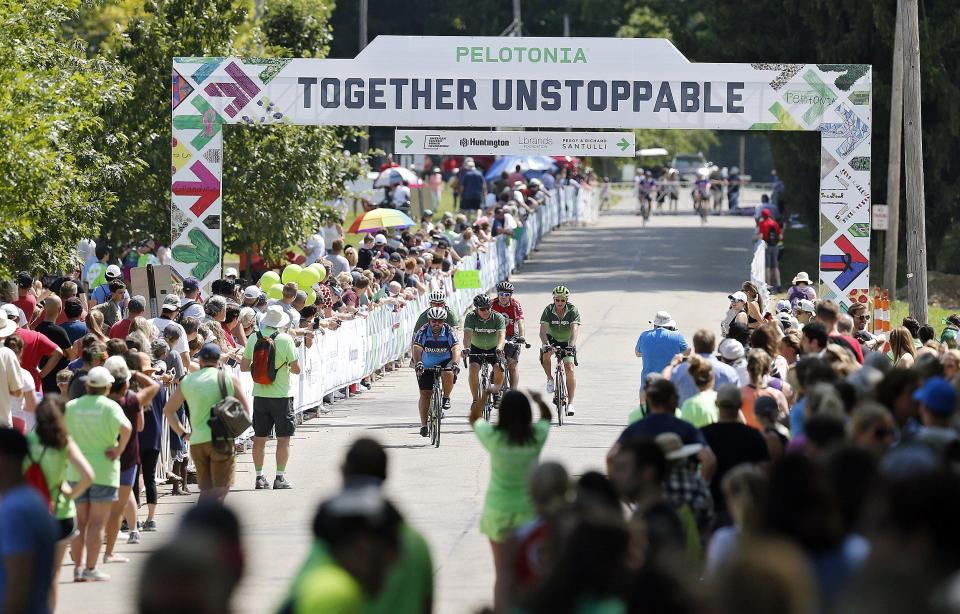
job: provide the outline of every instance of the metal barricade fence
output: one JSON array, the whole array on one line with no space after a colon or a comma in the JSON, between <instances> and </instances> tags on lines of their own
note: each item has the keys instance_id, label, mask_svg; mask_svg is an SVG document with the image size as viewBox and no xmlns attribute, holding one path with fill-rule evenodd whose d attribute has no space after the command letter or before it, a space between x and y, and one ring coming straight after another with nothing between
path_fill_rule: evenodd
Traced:
<instances>
[{"instance_id":1,"label":"metal barricade fence","mask_svg":"<svg viewBox=\"0 0 960 614\"><path fill-rule=\"evenodd\" d=\"M298 349L302 373L290 376L296 415L320 406L325 396L356 383L390 363L401 359L409 350L417 317L428 307L427 295L422 295L400 307L385 305L375 307L363 318L345 321L336 331L314 332L312 347L308 348L303 343ZM455 289L452 276L432 283L431 290L442 286L446 293L448 307L463 315L477 294L488 291L515 271L551 230L567 223L583 224L594 221L599 217L597 191L589 186L564 186L551 192L549 200L523 221L523 226L511 237L501 236L483 252L462 258L456 269L480 270L482 287L478 289ZM169 429L164 421L161 456L157 472L158 479L164 479L170 466ZM251 375L234 366L233 370L248 397L252 399L253 383ZM246 440L252 437L253 432L251 428L239 439Z\"/></svg>"}]
</instances>

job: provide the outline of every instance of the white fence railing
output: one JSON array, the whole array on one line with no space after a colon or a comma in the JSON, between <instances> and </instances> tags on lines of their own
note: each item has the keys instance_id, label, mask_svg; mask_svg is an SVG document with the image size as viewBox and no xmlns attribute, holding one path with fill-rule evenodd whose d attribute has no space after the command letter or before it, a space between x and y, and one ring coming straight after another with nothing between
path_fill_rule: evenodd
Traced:
<instances>
[{"instance_id":1,"label":"white fence railing","mask_svg":"<svg viewBox=\"0 0 960 614\"><path fill-rule=\"evenodd\" d=\"M391 362L400 360L409 350L417 317L429 305L426 296L422 295L402 306L384 305L375 307L362 318L346 321L335 331L315 332L312 347L301 346L299 350L301 373L290 378L296 414L320 406L325 396L356 383ZM464 313L476 294L488 291L518 268L547 233L563 224L595 222L599 216L597 190L589 186L558 186L548 201L525 219L512 237L501 236L486 246L486 251L463 258L456 269L480 270L482 289L458 289L453 287L452 276L434 284L441 284L447 295L448 308ZM170 459L167 428L164 423L162 458L158 468L158 477L166 474ZM252 398L253 383L250 374L234 369L248 397ZM253 433L251 428L240 440L250 439Z\"/></svg>"}]
</instances>

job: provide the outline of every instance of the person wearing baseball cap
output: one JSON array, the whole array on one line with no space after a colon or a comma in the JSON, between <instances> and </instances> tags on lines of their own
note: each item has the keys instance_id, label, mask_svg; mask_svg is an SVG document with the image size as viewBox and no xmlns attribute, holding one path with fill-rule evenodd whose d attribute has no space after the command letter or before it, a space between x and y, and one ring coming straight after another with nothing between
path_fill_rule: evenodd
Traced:
<instances>
[{"instance_id":1,"label":"person wearing baseball cap","mask_svg":"<svg viewBox=\"0 0 960 614\"><path fill-rule=\"evenodd\" d=\"M122 271L119 266L111 264L107 266L104 274L105 282L92 290L90 297L90 307L100 304L104 304L110 300L111 293L110 288L110 282L118 280L122 281ZM129 300L130 297L128 292L124 292L124 301Z\"/></svg>"},{"instance_id":2,"label":"person wearing baseball cap","mask_svg":"<svg viewBox=\"0 0 960 614\"><path fill-rule=\"evenodd\" d=\"M185 369L189 368L190 360L190 356L187 335L181 324L175 322L177 313L180 309L180 299L175 295L171 294L167 294L164 298L161 304L161 312L160 316L151 320L151 322L162 335L166 329L171 326L175 327L179 335L170 345L173 352L180 356L182 364Z\"/></svg>"},{"instance_id":3,"label":"person wearing baseball cap","mask_svg":"<svg viewBox=\"0 0 960 614\"><path fill-rule=\"evenodd\" d=\"M677 324L667 311L659 311L649 323L653 324L653 328L645 331L640 335L635 346L635 355L643 360L641 382L645 381L648 374L654 372L660 372L669 365L672 359L678 354L688 355L691 350L682 334L676 330Z\"/></svg>"},{"instance_id":4,"label":"person wearing baseball cap","mask_svg":"<svg viewBox=\"0 0 960 614\"><path fill-rule=\"evenodd\" d=\"M728 296L730 303L728 310L721 324L721 331L724 336L727 336L730 327L733 322L739 322L746 326L748 322L747 307L749 299L745 292L741 291L736 291Z\"/></svg>"},{"instance_id":5,"label":"person wearing baseball cap","mask_svg":"<svg viewBox=\"0 0 960 614\"><path fill-rule=\"evenodd\" d=\"M93 485L76 499L78 532L71 545L71 553L74 564L74 580L88 582L107 581L111 577L96 568L104 538L104 529L113 505L117 501L121 475L120 456L133 435L133 426L118 403L107 396L116 379L106 367L98 366L90 369L86 377L86 394L66 403L65 419L67 429L77 446L90 464L94 473ZM73 465L67 467L66 479L70 484L79 481L80 475Z\"/></svg>"},{"instance_id":6,"label":"person wearing baseball cap","mask_svg":"<svg viewBox=\"0 0 960 614\"><path fill-rule=\"evenodd\" d=\"M209 425L210 410L223 396L219 384L221 349L216 343L205 343L196 354L201 369L187 375L164 406L163 411L173 431L182 437L189 437L191 454L196 468L201 501L215 500L221 502L226 497L233 482L236 462L234 454L220 452L214 447L213 434ZM238 399L248 417L252 414L249 402L236 375L225 374L224 383L227 395L231 395ZM185 400L190 408L189 425L183 424L180 420L177 412Z\"/></svg>"},{"instance_id":7,"label":"person wearing baseball cap","mask_svg":"<svg viewBox=\"0 0 960 614\"><path fill-rule=\"evenodd\" d=\"M799 300L799 305L796 309L796 316L798 321L801 325L805 325L811 321L816 316L816 307L814 302L806 299Z\"/></svg>"},{"instance_id":8,"label":"person wearing baseball cap","mask_svg":"<svg viewBox=\"0 0 960 614\"><path fill-rule=\"evenodd\" d=\"M202 321L205 315L200 294L199 280L191 276L184 279L182 283L183 292L184 296L181 300L180 304L182 317L192 317Z\"/></svg>"},{"instance_id":9,"label":"person wearing baseball cap","mask_svg":"<svg viewBox=\"0 0 960 614\"><path fill-rule=\"evenodd\" d=\"M292 485L285 479L285 470L289 455L290 438L295 433L295 421L290 374L299 374L301 369L294 341L290 335L281 331L290 323L290 317L282 304L273 304L268 307L261 321L261 329L248 338L241 364L241 371L254 373L252 422L254 430L253 457L256 474L255 489L269 489L270 485L263 473L266 441L273 431L277 437L276 456L277 471L273 489L289 489ZM262 357L255 358L254 351L258 341L265 337L273 340L275 377L271 383L258 382L259 375L269 371L268 365L258 364Z\"/></svg>"},{"instance_id":10,"label":"person wearing baseball cap","mask_svg":"<svg viewBox=\"0 0 960 614\"><path fill-rule=\"evenodd\" d=\"M237 269L233 267L227 267L224 272L223 278L235 282L239 276Z\"/></svg>"},{"instance_id":11,"label":"person wearing baseball cap","mask_svg":"<svg viewBox=\"0 0 960 614\"><path fill-rule=\"evenodd\" d=\"M927 445L939 459L950 462L955 462L960 454L960 441L952 423L957 410L957 391L949 381L939 375L928 379L923 386L914 392L912 399L920 404L919 416L923 425L909 441Z\"/></svg>"}]
</instances>

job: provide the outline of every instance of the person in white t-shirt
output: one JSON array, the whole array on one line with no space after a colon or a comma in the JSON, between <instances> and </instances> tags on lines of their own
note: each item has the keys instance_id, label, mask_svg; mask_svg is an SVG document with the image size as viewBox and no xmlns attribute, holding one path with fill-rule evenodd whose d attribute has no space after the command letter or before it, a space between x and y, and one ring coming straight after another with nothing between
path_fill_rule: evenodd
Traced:
<instances>
[{"instance_id":1,"label":"person in white t-shirt","mask_svg":"<svg viewBox=\"0 0 960 614\"><path fill-rule=\"evenodd\" d=\"M26 432L32 431L36 422L35 411L38 401L33 378L30 372L20 366L19 362L21 357L24 345L23 340L15 334L7 337L4 341L5 348L12 350L18 362L20 381L20 395L10 397L11 419L20 419L24 423Z\"/></svg>"},{"instance_id":2,"label":"person in white t-shirt","mask_svg":"<svg viewBox=\"0 0 960 614\"><path fill-rule=\"evenodd\" d=\"M326 243L323 234L317 233L309 236L302 247L305 254L305 260L303 266L308 266L324 257L326 253Z\"/></svg>"},{"instance_id":3,"label":"person in white t-shirt","mask_svg":"<svg viewBox=\"0 0 960 614\"><path fill-rule=\"evenodd\" d=\"M21 366L14 351L6 347L0 347L0 427L11 427L12 398L22 394ZM18 327L12 320L8 319L6 311L0 309L0 339L5 339L13 334Z\"/></svg>"}]
</instances>

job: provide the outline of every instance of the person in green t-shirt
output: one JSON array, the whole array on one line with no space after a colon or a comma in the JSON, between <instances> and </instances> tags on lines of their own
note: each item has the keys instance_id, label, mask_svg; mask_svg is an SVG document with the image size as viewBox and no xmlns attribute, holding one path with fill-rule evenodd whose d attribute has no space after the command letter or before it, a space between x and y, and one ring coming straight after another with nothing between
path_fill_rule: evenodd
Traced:
<instances>
[{"instance_id":1,"label":"person in green t-shirt","mask_svg":"<svg viewBox=\"0 0 960 614\"><path fill-rule=\"evenodd\" d=\"M220 347L213 343L207 343L196 353L201 369L186 376L164 406L163 411L172 430L178 435L190 441L190 452L196 468L198 486L200 490L200 501L215 500L222 503L232 486L235 469L235 454L215 445L209 424L211 408L223 398L219 382L220 371L219 364L221 354ZM234 374L224 373L224 385L227 394L238 399L247 415L251 417L251 408L239 380ZM177 412L185 400L190 409L189 429L179 421ZM232 439L228 446L232 448Z\"/></svg>"},{"instance_id":2,"label":"person in green t-shirt","mask_svg":"<svg viewBox=\"0 0 960 614\"><path fill-rule=\"evenodd\" d=\"M446 294L441 290L435 290L430 293L429 298L429 305L418 317L414 326L413 331L414 336L426 324L428 319L427 314L430 308L439 307L445 308L447 312L446 324L450 325L454 329L460 328L460 319L455 310L446 305Z\"/></svg>"},{"instance_id":3,"label":"person in green t-shirt","mask_svg":"<svg viewBox=\"0 0 960 614\"><path fill-rule=\"evenodd\" d=\"M464 354L469 356L469 384L473 400L479 398L480 376L481 364L486 363L493 365L493 386L494 404L498 403L500 390L504 376L503 364L504 348L506 337L506 319L503 315L492 310L492 300L485 294L480 294L473 298L474 310L467 314L464 320Z\"/></svg>"},{"instance_id":4,"label":"person in green t-shirt","mask_svg":"<svg viewBox=\"0 0 960 614\"><path fill-rule=\"evenodd\" d=\"M301 370L296 347L293 338L288 334L281 332L290 322L290 317L281 305L270 305L261 322L261 328L248 338L241 363L241 370L247 372L255 370L254 351L257 342L263 337L272 338L274 345L274 364L277 374L271 384L253 383L253 420L254 436L252 452L256 474L255 489L269 489L270 485L263 473L266 439L274 432L277 440L276 453L277 474L273 484L273 489L289 489L292 485L285 479L285 469L289 456L290 437L295 433L295 421L292 392L290 385L290 374L299 374Z\"/></svg>"},{"instance_id":5,"label":"person in green t-shirt","mask_svg":"<svg viewBox=\"0 0 960 614\"><path fill-rule=\"evenodd\" d=\"M718 422L717 393L714 389L715 378L712 365L709 361L696 354L692 354L688 359L688 373L692 379L698 391L695 395L687 399L681 407L679 417L699 428Z\"/></svg>"},{"instance_id":6,"label":"person in green t-shirt","mask_svg":"<svg viewBox=\"0 0 960 614\"><path fill-rule=\"evenodd\" d=\"M378 595L364 599L364 613L369 614L421 614L430 610L433 600L434 589L432 560L427 542L415 528L404 522L399 527L398 557L390 567L382 589ZM382 488L387 476L387 457L384 448L371 438L360 438L353 443L347 452L342 467L344 490L374 486ZM288 598L288 604L292 604L295 596L301 593L304 582L317 579L313 572L331 563L328 545L320 540L316 540L306 560L292 583Z\"/></svg>"},{"instance_id":7,"label":"person in green t-shirt","mask_svg":"<svg viewBox=\"0 0 960 614\"><path fill-rule=\"evenodd\" d=\"M365 604L381 595L391 569L398 559L400 530L402 517L383 495L379 486L372 484L347 489L322 504L314 520L313 527L316 542L325 544L326 554L316 559L314 564L300 574L281 612L312 614L360 614L367 611ZM391 613L401 611L396 609L388 609Z\"/></svg>"},{"instance_id":8,"label":"person in green t-shirt","mask_svg":"<svg viewBox=\"0 0 960 614\"><path fill-rule=\"evenodd\" d=\"M78 532L71 545L71 552L75 567L74 574L76 581L108 581L110 576L97 569L96 565L103 542L105 525L110 513L113 502L117 500L120 480L120 456L133 433L133 428L119 404L106 396L115 379L107 368L98 365L87 373L86 394L67 403L65 415L67 430L89 463L94 473L93 485L75 500L77 510ZM82 476L74 466L68 466L66 478L71 485L78 484Z\"/></svg>"},{"instance_id":9,"label":"person in green t-shirt","mask_svg":"<svg viewBox=\"0 0 960 614\"><path fill-rule=\"evenodd\" d=\"M581 321L579 311L569 300L569 290L564 286L557 286L553 291L553 302L544 309L540 319L541 363L547 378L546 393L553 395L555 388L551 359L555 346L569 351L562 359L564 367L568 402L566 412L568 416L574 415L574 400L576 388L576 381L574 369L576 344Z\"/></svg>"},{"instance_id":10,"label":"person in green t-shirt","mask_svg":"<svg viewBox=\"0 0 960 614\"><path fill-rule=\"evenodd\" d=\"M64 418L65 399L58 395L46 395L35 409L36 428L26 435L28 446L28 457L23 460L25 473L33 463L37 463L41 469L47 485L53 513L59 528L58 540L54 550L54 570L60 570L68 542L76 530L76 509L74 500L85 492L93 483L94 475L92 467L68 433ZM54 611L56 606L59 578L55 573L50 591L50 611ZM71 464L80 479L72 485L66 482L66 470Z\"/></svg>"},{"instance_id":11,"label":"person in green t-shirt","mask_svg":"<svg viewBox=\"0 0 960 614\"><path fill-rule=\"evenodd\" d=\"M480 418L490 391L481 391L480 397L473 403L468 420L481 444L490 455L490 478L480 522L480 531L489 538L493 554L495 570L494 610L502 611L507 587L502 585L499 573L503 565L504 543L511 532L532 520L536 514L527 489L527 478L536 465L548 434L552 417L551 410L538 393L532 393L530 398L522 392L511 390L504 394L499 407L499 417L496 426ZM537 404L540 412L539 420L534 423L532 419L531 399Z\"/></svg>"}]
</instances>

